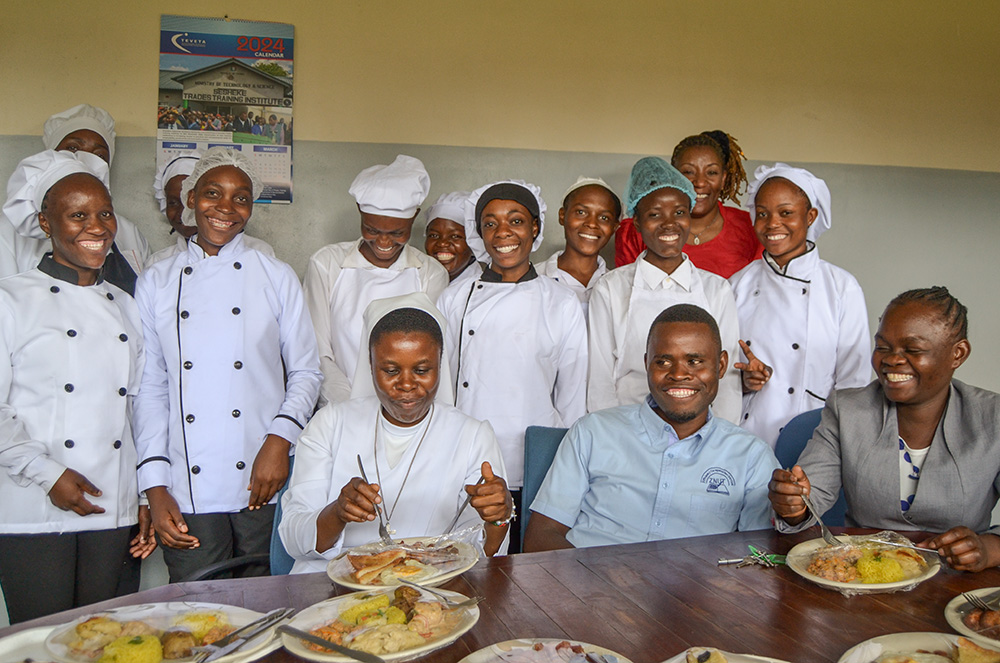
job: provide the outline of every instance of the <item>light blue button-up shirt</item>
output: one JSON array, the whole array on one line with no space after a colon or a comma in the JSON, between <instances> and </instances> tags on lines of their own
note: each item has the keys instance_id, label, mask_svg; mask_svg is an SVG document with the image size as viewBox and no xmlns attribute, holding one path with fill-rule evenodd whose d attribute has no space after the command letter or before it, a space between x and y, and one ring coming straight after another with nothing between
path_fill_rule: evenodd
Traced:
<instances>
[{"instance_id":1,"label":"light blue button-up shirt","mask_svg":"<svg viewBox=\"0 0 1000 663\"><path fill-rule=\"evenodd\" d=\"M530 509L571 527L566 539L577 548L770 528L770 506L767 496L767 483L779 464L767 443L725 420L710 415L704 427L681 441L672 427L654 411L655 404L649 396L644 404L620 406L592 413L577 421L564 439Z\"/></svg>"}]
</instances>

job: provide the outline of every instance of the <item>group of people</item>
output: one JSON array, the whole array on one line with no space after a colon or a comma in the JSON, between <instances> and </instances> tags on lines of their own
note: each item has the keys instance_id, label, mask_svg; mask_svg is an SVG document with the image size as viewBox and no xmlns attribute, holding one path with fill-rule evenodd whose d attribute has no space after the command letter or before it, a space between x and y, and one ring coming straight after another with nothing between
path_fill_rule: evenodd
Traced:
<instances>
[{"instance_id":1,"label":"group of people","mask_svg":"<svg viewBox=\"0 0 1000 663\"><path fill-rule=\"evenodd\" d=\"M966 309L941 286L905 292L888 304L871 347L862 288L849 273L819 258L817 239L831 224L831 194L823 180L780 162L746 176L738 143L722 131L683 139L669 161L650 156L636 162L622 197L600 178L582 177L565 191L557 216L566 246L543 263L531 260L542 241L547 207L538 186L513 178L443 195L427 209L424 252L409 243L431 185L422 162L408 155L362 170L348 189L357 204L360 238L320 248L310 259L303 284L266 243L244 233L263 185L244 154L220 147L171 159L156 175L154 193L178 242L151 256L138 230L115 212L107 180L114 150L114 122L105 111L84 104L52 117L45 125L45 151L23 159L8 183L0 235L0 358L0 435L0 581L14 622L136 590L136 562L161 544L172 582L220 559L268 550L278 497L283 508L277 531L298 572L319 570L346 548L375 541L383 517L394 537L437 535L449 527L476 532L485 555L520 549L519 512L533 512L523 540L526 550L611 544L769 527L789 532L811 525L801 496L808 493L821 511L845 492L849 524L934 532L922 545L938 550L954 568L976 570L1000 564L1000 533L989 526L1000 489L1000 456L990 447L998 428L999 396L952 379L970 352ZM535 500L522 505L525 429L533 425L569 428ZM773 450L782 427L796 415L823 406L822 422L794 468L780 468ZM614 237L616 264L611 270L599 253ZM728 206L745 186L749 213Z\"/></svg>"},{"instance_id":2,"label":"group of people","mask_svg":"<svg viewBox=\"0 0 1000 663\"><path fill-rule=\"evenodd\" d=\"M274 144L283 145L291 145L291 122L286 123L284 118L271 113L265 118L261 113L255 116L253 111L244 110L235 115L231 113L214 113L160 105L157 116L157 128L176 130L221 131L250 134L271 139Z\"/></svg>"}]
</instances>

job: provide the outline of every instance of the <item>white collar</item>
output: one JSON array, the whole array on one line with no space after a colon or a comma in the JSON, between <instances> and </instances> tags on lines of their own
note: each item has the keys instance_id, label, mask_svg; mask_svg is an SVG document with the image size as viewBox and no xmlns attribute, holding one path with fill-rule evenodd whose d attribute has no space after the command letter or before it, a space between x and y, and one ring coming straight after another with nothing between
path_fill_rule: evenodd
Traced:
<instances>
[{"instance_id":1,"label":"white collar","mask_svg":"<svg viewBox=\"0 0 1000 663\"><path fill-rule=\"evenodd\" d=\"M636 271L637 277L648 290L665 289L672 281L689 293L693 287L694 277L694 267L687 255L682 253L683 261L670 275L644 259L647 251L643 251L636 260L637 269Z\"/></svg>"}]
</instances>

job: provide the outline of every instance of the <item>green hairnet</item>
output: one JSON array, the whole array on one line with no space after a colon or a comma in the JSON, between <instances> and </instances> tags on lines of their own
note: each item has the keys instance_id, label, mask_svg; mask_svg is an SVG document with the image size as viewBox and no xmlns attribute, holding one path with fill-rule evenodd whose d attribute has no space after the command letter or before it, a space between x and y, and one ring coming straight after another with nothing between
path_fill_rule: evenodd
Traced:
<instances>
[{"instance_id":1,"label":"green hairnet","mask_svg":"<svg viewBox=\"0 0 1000 663\"><path fill-rule=\"evenodd\" d=\"M645 157L637 162L632 169L625 193L626 213L627 217L634 217L637 204L642 198L655 191L667 187L677 189L688 196L692 209L696 201L696 196L693 185L688 179L669 163L660 157Z\"/></svg>"}]
</instances>

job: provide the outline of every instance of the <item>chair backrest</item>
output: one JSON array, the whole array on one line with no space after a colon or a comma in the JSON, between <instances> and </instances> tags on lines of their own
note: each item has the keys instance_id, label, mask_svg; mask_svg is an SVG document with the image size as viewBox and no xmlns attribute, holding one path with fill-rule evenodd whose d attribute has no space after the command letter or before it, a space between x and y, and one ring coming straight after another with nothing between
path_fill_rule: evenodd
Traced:
<instances>
[{"instance_id":1,"label":"chair backrest","mask_svg":"<svg viewBox=\"0 0 1000 663\"><path fill-rule=\"evenodd\" d=\"M520 536L523 550L523 541L530 515L530 506L553 460L559 445L568 429L536 426L531 426L526 429L524 451L524 469L522 493L522 512L518 515L521 521Z\"/></svg>"},{"instance_id":2,"label":"chair backrest","mask_svg":"<svg viewBox=\"0 0 1000 663\"><path fill-rule=\"evenodd\" d=\"M775 455L783 468L790 468L794 466L816 428L820 422L822 409L816 409L799 414L794 417L780 430L775 449ZM843 489L841 489L838 499L823 516L823 521L829 526L845 526L846 502Z\"/></svg>"},{"instance_id":3,"label":"chair backrest","mask_svg":"<svg viewBox=\"0 0 1000 663\"><path fill-rule=\"evenodd\" d=\"M270 571L272 576L289 574L294 563L294 559L285 549L278 533L278 527L282 514L282 498L288 487L290 482L292 467L294 463L294 455L289 460L289 479L278 493L275 513L272 528L270 551Z\"/></svg>"}]
</instances>

